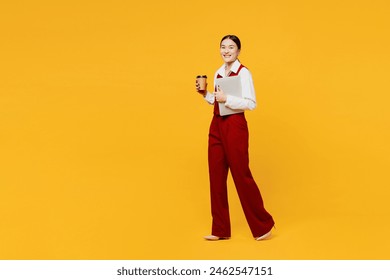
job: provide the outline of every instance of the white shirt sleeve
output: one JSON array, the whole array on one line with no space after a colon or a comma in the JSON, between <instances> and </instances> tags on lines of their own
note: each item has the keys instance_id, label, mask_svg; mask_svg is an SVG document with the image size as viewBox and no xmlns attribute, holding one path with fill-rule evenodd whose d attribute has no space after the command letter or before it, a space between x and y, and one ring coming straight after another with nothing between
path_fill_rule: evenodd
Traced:
<instances>
[{"instance_id":1,"label":"white shirt sleeve","mask_svg":"<svg viewBox=\"0 0 390 280\"><path fill-rule=\"evenodd\" d=\"M225 103L225 106L231 108L231 109L254 110L256 107L256 99L254 87L252 78L251 74L247 68L242 68L239 74L240 78L241 76L241 80L242 92L243 98L232 96L227 96L227 99Z\"/></svg>"},{"instance_id":2,"label":"white shirt sleeve","mask_svg":"<svg viewBox=\"0 0 390 280\"><path fill-rule=\"evenodd\" d=\"M214 89L213 92L211 92L208 91L204 97L204 98L209 104L213 105L215 101L215 100ZM215 88L215 83L217 76L217 71L214 75L214 82L213 89Z\"/></svg>"},{"instance_id":3,"label":"white shirt sleeve","mask_svg":"<svg viewBox=\"0 0 390 280\"><path fill-rule=\"evenodd\" d=\"M204 97L205 100L210 104L214 104L215 98L215 97L213 93L207 92L205 96Z\"/></svg>"}]
</instances>

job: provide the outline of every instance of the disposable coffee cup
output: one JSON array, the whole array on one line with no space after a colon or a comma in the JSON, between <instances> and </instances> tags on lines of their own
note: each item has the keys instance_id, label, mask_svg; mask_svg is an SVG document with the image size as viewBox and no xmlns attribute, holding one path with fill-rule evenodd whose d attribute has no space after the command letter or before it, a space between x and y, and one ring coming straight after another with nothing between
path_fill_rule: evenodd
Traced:
<instances>
[{"instance_id":1,"label":"disposable coffee cup","mask_svg":"<svg viewBox=\"0 0 390 280\"><path fill-rule=\"evenodd\" d=\"M197 82L199 85L199 90L203 91L206 90L207 80L207 76L205 75L198 75L196 78Z\"/></svg>"}]
</instances>

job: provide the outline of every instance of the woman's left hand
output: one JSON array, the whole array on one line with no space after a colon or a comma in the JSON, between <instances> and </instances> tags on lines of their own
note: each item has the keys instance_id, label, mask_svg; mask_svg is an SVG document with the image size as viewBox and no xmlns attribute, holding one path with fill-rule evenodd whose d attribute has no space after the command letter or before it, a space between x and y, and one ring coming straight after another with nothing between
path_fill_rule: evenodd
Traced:
<instances>
[{"instance_id":1,"label":"woman's left hand","mask_svg":"<svg viewBox=\"0 0 390 280\"><path fill-rule=\"evenodd\" d=\"M224 93L222 89L221 90L219 86L217 86L217 90L218 91L214 92L215 97L217 102L221 103L225 103L227 98L227 97Z\"/></svg>"}]
</instances>

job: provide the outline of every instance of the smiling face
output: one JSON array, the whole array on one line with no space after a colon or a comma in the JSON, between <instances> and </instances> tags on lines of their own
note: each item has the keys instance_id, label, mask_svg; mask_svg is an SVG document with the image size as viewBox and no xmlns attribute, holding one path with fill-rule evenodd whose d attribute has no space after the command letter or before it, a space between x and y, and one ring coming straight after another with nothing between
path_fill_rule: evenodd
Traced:
<instances>
[{"instance_id":1,"label":"smiling face","mask_svg":"<svg viewBox=\"0 0 390 280\"><path fill-rule=\"evenodd\" d=\"M237 58L240 52L237 45L233 40L229 39L226 39L222 41L220 47L220 53L222 57L222 58L227 65L232 64Z\"/></svg>"}]
</instances>

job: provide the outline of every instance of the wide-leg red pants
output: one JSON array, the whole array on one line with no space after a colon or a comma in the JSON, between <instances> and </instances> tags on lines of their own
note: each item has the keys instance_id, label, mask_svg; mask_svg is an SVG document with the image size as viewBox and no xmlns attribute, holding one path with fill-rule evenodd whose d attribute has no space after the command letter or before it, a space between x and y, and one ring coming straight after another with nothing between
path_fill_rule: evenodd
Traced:
<instances>
[{"instance_id":1,"label":"wide-leg red pants","mask_svg":"<svg viewBox=\"0 0 390 280\"><path fill-rule=\"evenodd\" d=\"M227 116L214 115L211 124L209 132L209 142L208 153L210 184L212 221L212 234L221 237L230 237L231 233L227 189L227 179L229 168L231 172L245 216L254 237L258 237L270 231L274 225L273 217L265 210L262 198L259 190L252 176L249 166L249 158L248 151L249 137L248 128L244 113L240 113Z\"/></svg>"}]
</instances>

